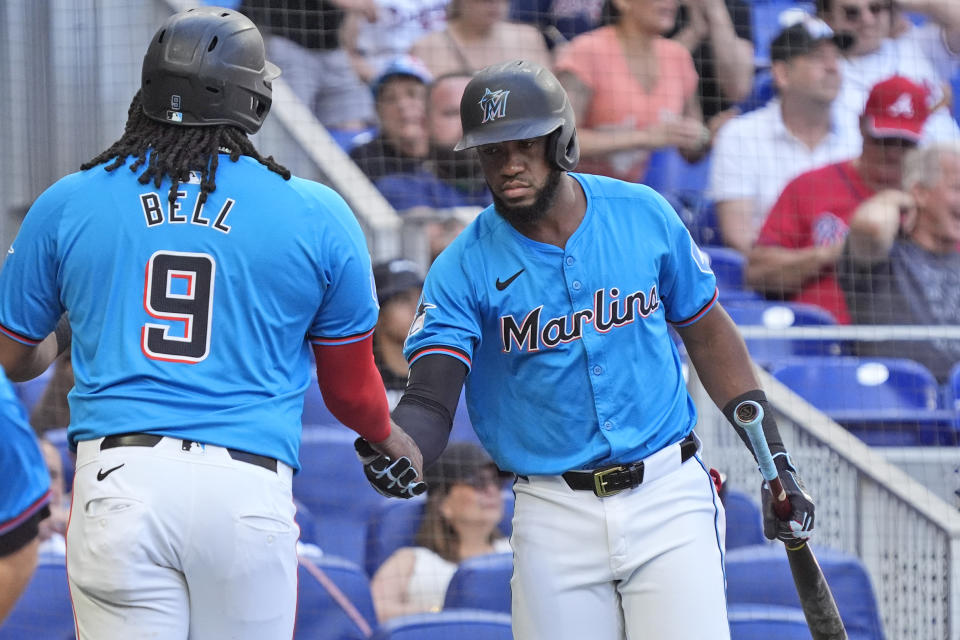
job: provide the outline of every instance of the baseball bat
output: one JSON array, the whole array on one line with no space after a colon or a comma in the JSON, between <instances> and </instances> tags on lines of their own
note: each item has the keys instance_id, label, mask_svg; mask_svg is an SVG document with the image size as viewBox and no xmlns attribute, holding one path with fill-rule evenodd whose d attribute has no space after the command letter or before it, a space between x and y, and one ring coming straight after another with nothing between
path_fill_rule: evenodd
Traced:
<instances>
[{"instance_id":1,"label":"baseball bat","mask_svg":"<svg viewBox=\"0 0 960 640\"><path fill-rule=\"evenodd\" d=\"M797 546L785 545L791 572L807 623L814 640L847 640L848 637L832 593L814 553L805 540ZM791 513L791 506L779 478L775 464L762 430L763 409L757 402L744 401L735 408L734 415L737 424L745 430L757 456L761 473L769 485L773 499L773 507L778 519L787 520Z\"/></svg>"}]
</instances>

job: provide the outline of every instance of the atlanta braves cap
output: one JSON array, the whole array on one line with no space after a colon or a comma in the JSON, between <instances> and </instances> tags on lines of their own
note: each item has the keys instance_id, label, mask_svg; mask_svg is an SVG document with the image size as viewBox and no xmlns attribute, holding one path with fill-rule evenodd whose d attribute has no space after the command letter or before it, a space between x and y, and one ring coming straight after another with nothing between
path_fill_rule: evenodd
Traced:
<instances>
[{"instance_id":1,"label":"atlanta braves cap","mask_svg":"<svg viewBox=\"0 0 960 640\"><path fill-rule=\"evenodd\" d=\"M417 264L411 260L399 258L380 263L374 266L373 271L378 299L381 305L385 304L391 297L410 289L422 287L424 282L421 270Z\"/></svg>"},{"instance_id":2,"label":"atlanta braves cap","mask_svg":"<svg viewBox=\"0 0 960 640\"><path fill-rule=\"evenodd\" d=\"M863 114L866 129L871 136L878 139L897 138L918 142L925 123L930 114L930 92L925 86L918 84L903 76L894 76L875 85L872 89L867 100Z\"/></svg>"},{"instance_id":3,"label":"atlanta braves cap","mask_svg":"<svg viewBox=\"0 0 960 640\"><path fill-rule=\"evenodd\" d=\"M393 77L409 77L418 80L428 86L432 81L432 76L422 61L412 55L400 55L391 59L375 77L371 84L371 89L376 100L385 83Z\"/></svg>"},{"instance_id":4,"label":"atlanta braves cap","mask_svg":"<svg viewBox=\"0 0 960 640\"><path fill-rule=\"evenodd\" d=\"M808 54L815 50L822 42L831 41L842 50L847 49L853 42L853 37L848 34L836 34L827 23L799 8L794 8L785 11L780 15L779 20L781 30L771 43L771 51L770 56L772 61L785 61L794 57Z\"/></svg>"}]
</instances>

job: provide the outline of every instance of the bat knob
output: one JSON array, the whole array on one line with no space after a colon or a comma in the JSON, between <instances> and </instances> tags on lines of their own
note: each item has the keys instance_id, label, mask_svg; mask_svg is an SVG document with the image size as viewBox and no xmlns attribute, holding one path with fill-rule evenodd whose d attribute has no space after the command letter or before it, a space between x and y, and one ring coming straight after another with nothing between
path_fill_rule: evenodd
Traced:
<instances>
[{"instance_id":1,"label":"bat knob","mask_svg":"<svg viewBox=\"0 0 960 640\"><path fill-rule=\"evenodd\" d=\"M735 410L736 419L742 424L749 424L756 421L762 410L758 403L750 401L744 401L737 406Z\"/></svg>"}]
</instances>

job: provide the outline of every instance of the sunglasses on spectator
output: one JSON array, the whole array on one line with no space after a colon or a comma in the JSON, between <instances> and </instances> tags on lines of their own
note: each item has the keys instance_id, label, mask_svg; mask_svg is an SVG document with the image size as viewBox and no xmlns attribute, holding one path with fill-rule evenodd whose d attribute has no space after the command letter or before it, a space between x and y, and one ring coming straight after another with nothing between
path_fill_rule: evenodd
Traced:
<instances>
[{"instance_id":1,"label":"sunglasses on spectator","mask_svg":"<svg viewBox=\"0 0 960 640\"><path fill-rule=\"evenodd\" d=\"M851 22L859 22L863 17L863 9L858 6L845 5L841 7L845 18ZM885 11L890 11L893 7L893 3L889 1L881 1L879 2L873 2L868 5L868 9L875 18Z\"/></svg>"}]
</instances>

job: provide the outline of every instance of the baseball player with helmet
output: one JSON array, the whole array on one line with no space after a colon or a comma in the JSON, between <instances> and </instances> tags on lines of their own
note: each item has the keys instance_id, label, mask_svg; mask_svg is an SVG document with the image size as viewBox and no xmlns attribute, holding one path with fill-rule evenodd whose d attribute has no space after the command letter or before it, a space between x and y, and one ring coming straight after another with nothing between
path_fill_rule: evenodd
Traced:
<instances>
[{"instance_id":1,"label":"baseball player with helmet","mask_svg":"<svg viewBox=\"0 0 960 640\"><path fill-rule=\"evenodd\" d=\"M406 497L422 491L420 452L403 430L392 425L370 346L378 309L366 243L353 213L335 191L292 175L271 158L262 158L247 138L261 127L271 105L271 83L280 71L265 60L262 36L245 16L229 9L206 7L175 13L153 35L144 58L141 88L132 101L124 134L113 146L46 190L31 207L0 271L0 362L13 379L27 379L43 371L71 339L75 386L70 395L69 439L77 452L73 505L67 536L67 564L79 638L288 639L293 633L297 584L296 537L290 477L297 468L303 397L310 379L311 347L323 396L334 415L373 444L367 470L380 492Z\"/></svg>"},{"instance_id":2,"label":"baseball player with helmet","mask_svg":"<svg viewBox=\"0 0 960 640\"><path fill-rule=\"evenodd\" d=\"M26 412L0 366L0 627L28 583L36 567L39 542L39 523L50 514L50 477L35 434L28 421Z\"/></svg>"},{"instance_id":3,"label":"baseball player with helmet","mask_svg":"<svg viewBox=\"0 0 960 640\"><path fill-rule=\"evenodd\" d=\"M717 300L716 277L680 220L664 199L646 186L574 172L579 156L574 117L567 95L549 70L529 62L515 61L485 68L472 78L461 101L462 136L457 149L476 148L494 201L432 264L404 350L411 367L409 384L392 416L419 444L427 464L443 449L460 388L466 379L469 414L480 439L500 468L518 474L512 539L515 561L512 587L514 636L519 639L579 640L728 638L723 561L724 513L709 474L699 456L695 408L685 386L679 353L667 330L675 328L712 399L731 417L734 406L749 398L767 404L738 331ZM791 540L811 535L814 504L803 490L768 409L764 428L794 509L788 521L767 520L767 536Z\"/></svg>"}]
</instances>

